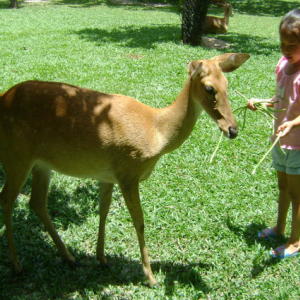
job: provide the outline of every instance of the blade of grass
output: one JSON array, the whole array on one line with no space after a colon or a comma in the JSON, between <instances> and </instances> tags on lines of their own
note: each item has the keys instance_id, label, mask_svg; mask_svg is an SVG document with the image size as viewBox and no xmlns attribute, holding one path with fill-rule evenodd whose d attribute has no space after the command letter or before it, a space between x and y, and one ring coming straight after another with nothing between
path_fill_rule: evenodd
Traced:
<instances>
[{"instance_id":1,"label":"blade of grass","mask_svg":"<svg viewBox=\"0 0 300 300\"><path fill-rule=\"evenodd\" d=\"M258 167L264 160L273 148L276 145L280 138L282 134L282 132L280 132L277 137L273 144L272 145L269 149L264 155L257 165L254 168L251 174L254 175L256 171L256 170ZM282 149L281 146L280 148ZM284 152L283 149L282 151Z\"/></svg>"},{"instance_id":2,"label":"blade of grass","mask_svg":"<svg viewBox=\"0 0 300 300\"><path fill-rule=\"evenodd\" d=\"M210 159L210 163L212 163L214 157L218 149L222 139L223 135L223 131L222 131L218 142L217 146Z\"/></svg>"}]
</instances>

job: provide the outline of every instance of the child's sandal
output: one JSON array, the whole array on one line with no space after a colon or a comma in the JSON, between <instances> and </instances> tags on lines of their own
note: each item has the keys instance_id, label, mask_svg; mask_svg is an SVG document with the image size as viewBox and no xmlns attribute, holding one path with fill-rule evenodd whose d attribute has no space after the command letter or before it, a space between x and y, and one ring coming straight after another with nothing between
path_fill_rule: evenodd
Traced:
<instances>
[{"instance_id":1,"label":"child's sandal","mask_svg":"<svg viewBox=\"0 0 300 300\"><path fill-rule=\"evenodd\" d=\"M283 259L288 257L292 257L297 255L299 254L299 250L294 253L290 253L284 246L281 246L279 247L274 250L270 251L270 255L274 258Z\"/></svg>"},{"instance_id":2,"label":"child's sandal","mask_svg":"<svg viewBox=\"0 0 300 300\"><path fill-rule=\"evenodd\" d=\"M268 228L258 233L258 237L263 239L268 240L271 238L273 238L277 236L272 229Z\"/></svg>"}]
</instances>

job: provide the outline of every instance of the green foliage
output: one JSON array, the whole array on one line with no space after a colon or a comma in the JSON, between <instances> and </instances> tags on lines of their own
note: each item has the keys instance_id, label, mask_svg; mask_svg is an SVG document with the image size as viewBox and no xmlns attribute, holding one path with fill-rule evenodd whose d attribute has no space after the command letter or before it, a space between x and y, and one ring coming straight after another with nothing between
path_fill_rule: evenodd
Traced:
<instances>
[{"instance_id":1,"label":"green foliage","mask_svg":"<svg viewBox=\"0 0 300 300\"><path fill-rule=\"evenodd\" d=\"M253 177L250 172L270 146L269 137L271 130L262 114L249 112L245 127L234 141L223 139L213 160L209 162L220 136L217 126L203 113L190 137L182 147L161 159L149 180L141 184L141 194L145 217L145 236L154 274L162 287L150 290L143 281L138 244L132 222L119 189L115 188L106 228L106 252L112 268L101 270L95 259L98 222L98 185L96 181L77 179L53 173L49 195L49 212L58 231L71 253L81 262L81 266L73 269L62 262L53 243L37 218L29 208L30 177L16 202L12 220L17 251L24 269L24 275L17 277L13 274L8 258L8 252L2 213L0 208L0 299L220 299L298 299L300 278L297 257L278 262L269 258L269 250L284 243L286 238L269 242L258 240L257 232L274 224L277 210L277 193L276 178L269 156L262 164ZM274 69L280 57L278 27L281 16L293 7L298 6L298 1L255 1L239 0L231 1L236 15L230 19L228 35L216 35L231 45L228 49L208 49L180 44L181 19L174 8L125 5L115 5L101 1L58 0L41 4L20 4L18 10L3 9L9 5L7 0L0 0L0 67L0 93L19 82L30 79L61 81L105 92L125 94L154 107L164 107L174 100L182 88L187 77L187 60L210 58L225 52L247 52L252 56L240 69L226 75L229 84L228 93L233 111L246 103L234 90L239 91L247 97L266 98L273 96L275 89ZM5 175L0 168L0 187L4 185ZM244 118L235 115L241 128Z\"/></svg>"}]
</instances>

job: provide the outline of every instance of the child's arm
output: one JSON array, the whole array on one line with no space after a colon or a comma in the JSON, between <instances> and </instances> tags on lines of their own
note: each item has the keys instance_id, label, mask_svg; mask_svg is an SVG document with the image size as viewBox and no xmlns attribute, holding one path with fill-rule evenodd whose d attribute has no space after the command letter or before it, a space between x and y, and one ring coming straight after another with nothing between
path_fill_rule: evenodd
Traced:
<instances>
[{"instance_id":1,"label":"child's arm","mask_svg":"<svg viewBox=\"0 0 300 300\"><path fill-rule=\"evenodd\" d=\"M294 126L300 126L300 116L298 116L298 117L291 121L284 122L283 124L278 127L277 133L278 135L281 131L282 132L281 137L287 135Z\"/></svg>"},{"instance_id":2,"label":"child's arm","mask_svg":"<svg viewBox=\"0 0 300 300\"><path fill-rule=\"evenodd\" d=\"M252 98L248 101L247 106L247 108L253 111L255 111L258 109L255 106L255 102L269 102L267 103L262 103L267 107L274 107L274 102L273 104L274 98L266 99L260 99Z\"/></svg>"}]
</instances>

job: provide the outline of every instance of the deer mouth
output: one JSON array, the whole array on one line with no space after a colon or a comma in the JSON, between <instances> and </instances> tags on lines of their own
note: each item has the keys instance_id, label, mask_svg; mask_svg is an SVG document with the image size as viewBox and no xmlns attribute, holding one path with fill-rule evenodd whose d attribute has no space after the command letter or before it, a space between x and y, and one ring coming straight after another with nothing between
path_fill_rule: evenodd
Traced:
<instances>
[{"instance_id":1,"label":"deer mouth","mask_svg":"<svg viewBox=\"0 0 300 300\"><path fill-rule=\"evenodd\" d=\"M228 126L228 122L227 124L221 124L224 122L219 122L217 121L220 131L222 131L227 138L231 139L235 139L237 137L238 133L238 128L237 124L234 124L234 123Z\"/></svg>"}]
</instances>

